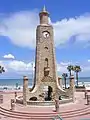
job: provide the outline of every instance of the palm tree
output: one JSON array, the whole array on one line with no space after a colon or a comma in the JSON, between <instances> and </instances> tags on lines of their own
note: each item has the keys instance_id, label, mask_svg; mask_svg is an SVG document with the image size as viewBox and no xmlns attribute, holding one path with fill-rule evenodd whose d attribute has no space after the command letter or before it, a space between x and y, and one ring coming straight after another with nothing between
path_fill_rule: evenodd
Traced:
<instances>
[{"instance_id":1,"label":"palm tree","mask_svg":"<svg viewBox=\"0 0 90 120\"><path fill-rule=\"evenodd\" d=\"M76 66L78 65L74 66L74 70L76 74L77 85L78 87L78 74L81 70L80 66Z\"/></svg>"},{"instance_id":2,"label":"palm tree","mask_svg":"<svg viewBox=\"0 0 90 120\"><path fill-rule=\"evenodd\" d=\"M0 64L0 73L1 73L5 72L4 66L3 68Z\"/></svg>"},{"instance_id":3,"label":"palm tree","mask_svg":"<svg viewBox=\"0 0 90 120\"><path fill-rule=\"evenodd\" d=\"M68 74L67 73L63 73L62 76L64 78L65 84L65 90L66 88L66 77L68 77Z\"/></svg>"},{"instance_id":4,"label":"palm tree","mask_svg":"<svg viewBox=\"0 0 90 120\"><path fill-rule=\"evenodd\" d=\"M69 65L67 68L70 74L71 77L71 72L73 69L73 65Z\"/></svg>"},{"instance_id":5,"label":"palm tree","mask_svg":"<svg viewBox=\"0 0 90 120\"><path fill-rule=\"evenodd\" d=\"M18 88L18 83L16 83L16 91Z\"/></svg>"}]
</instances>

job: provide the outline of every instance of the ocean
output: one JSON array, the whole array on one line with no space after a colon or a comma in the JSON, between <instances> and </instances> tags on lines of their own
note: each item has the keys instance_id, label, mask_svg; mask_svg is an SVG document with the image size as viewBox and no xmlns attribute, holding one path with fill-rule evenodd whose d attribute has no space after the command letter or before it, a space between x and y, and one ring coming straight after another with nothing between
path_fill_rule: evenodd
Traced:
<instances>
[{"instance_id":1,"label":"ocean","mask_svg":"<svg viewBox=\"0 0 90 120\"><path fill-rule=\"evenodd\" d=\"M15 89L16 87L17 85L17 87L22 89L23 87L23 79L0 79L0 90L3 90L4 88L7 89L5 88L12 90L10 89ZM90 77L83 77L79 78L79 85L84 84L90 84ZM31 79L29 79L29 87L32 87L33 85L33 80ZM69 86L69 80L67 77L67 86ZM64 79L62 83L64 84ZM76 85L76 81L75 79L75 83Z\"/></svg>"},{"instance_id":2,"label":"ocean","mask_svg":"<svg viewBox=\"0 0 90 120\"><path fill-rule=\"evenodd\" d=\"M16 89L16 87L22 89L23 87L23 79L0 79L0 90L6 89L11 90ZM32 79L30 79L28 80L29 84L29 87L32 87L33 83Z\"/></svg>"}]
</instances>

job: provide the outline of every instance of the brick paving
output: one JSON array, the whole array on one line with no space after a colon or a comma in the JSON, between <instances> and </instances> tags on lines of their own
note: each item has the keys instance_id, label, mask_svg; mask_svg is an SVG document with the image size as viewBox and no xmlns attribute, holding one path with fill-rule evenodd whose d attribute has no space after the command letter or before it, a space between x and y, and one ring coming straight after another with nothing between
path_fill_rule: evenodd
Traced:
<instances>
[{"instance_id":1,"label":"brick paving","mask_svg":"<svg viewBox=\"0 0 90 120\"><path fill-rule=\"evenodd\" d=\"M76 93L75 94L75 99L76 97L75 103L71 103L63 104L58 107L60 107L59 111L59 115L64 119L62 120L81 120L79 119L83 118L81 119L88 118L90 119L90 113L86 115L85 115L76 116L79 114L80 110L83 114L87 111L88 112L90 111L89 107L90 109L90 105L86 105L86 99L84 97L84 93L82 92L78 92ZM30 114L31 116L35 114L36 115L47 115L54 114L55 116L55 111L54 113L55 107L53 106L25 106L18 104L16 104L15 107L16 107L15 111L20 112L22 112ZM14 98L14 93L10 93L8 94L3 94L4 96L4 103L0 106L6 109L9 109L10 111L10 102L11 98ZM0 120L21 120L21 119L6 117L2 115L0 115ZM72 117L66 118L70 112L72 116L73 114L76 115L75 117ZM18 97L20 95L22 95L22 93L18 93ZM24 120L28 120L30 119L26 119ZM43 118L42 120L44 120ZM48 120L47 118L46 120ZM64 112L66 113L63 113Z\"/></svg>"}]
</instances>

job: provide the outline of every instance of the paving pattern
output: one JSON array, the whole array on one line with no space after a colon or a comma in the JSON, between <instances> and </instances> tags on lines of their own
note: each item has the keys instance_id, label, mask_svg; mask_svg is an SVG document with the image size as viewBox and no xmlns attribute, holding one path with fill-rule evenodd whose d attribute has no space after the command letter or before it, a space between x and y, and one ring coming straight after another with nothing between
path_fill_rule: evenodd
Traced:
<instances>
[{"instance_id":1,"label":"paving pattern","mask_svg":"<svg viewBox=\"0 0 90 120\"><path fill-rule=\"evenodd\" d=\"M84 97L84 93L82 92L79 92L75 93L76 98L75 103L71 103L65 104L60 105L60 107L59 112L55 112L55 107L53 106L44 107L42 106L25 106L18 104L15 105L15 111L11 111L10 108L10 99L13 98L14 98L14 93L3 94L4 96L4 102L5 103L1 104L0 109L0 120L53 120L54 117L58 115L64 120L77 120L86 119L86 118L90 119L90 105L88 105L87 106L86 101ZM18 93L18 95L20 95L23 93Z\"/></svg>"}]
</instances>

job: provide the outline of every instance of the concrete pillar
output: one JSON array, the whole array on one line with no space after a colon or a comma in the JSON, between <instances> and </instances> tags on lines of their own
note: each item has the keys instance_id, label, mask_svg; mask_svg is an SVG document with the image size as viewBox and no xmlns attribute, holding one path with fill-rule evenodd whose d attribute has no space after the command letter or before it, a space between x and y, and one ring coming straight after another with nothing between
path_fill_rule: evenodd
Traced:
<instances>
[{"instance_id":1,"label":"concrete pillar","mask_svg":"<svg viewBox=\"0 0 90 120\"><path fill-rule=\"evenodd\" d=\"M11 99L11 110L15 110L15 103L14 99Z\"/></svg>"},{"instance_id":2,"label":"concrete pillar","mask_svg":"<svg viewBox=\"0 0 90 120\"><path fill-rule=\"evenodd\" d=\"M3 103L3 95L0 95L0 104Z\"/></svg>"},{"instance_id":3,"label":"concrete pillar","mask_svg":"<svg viewBox=\"0 0 90 120\"><path fill-rule=\"evenodd\" d=\"M88 93L86 89L85 91L85 100L87 97L87 93Z\"/></svg>"},{"instance_id":4,"label":"concrete pillar","mask_svg":"<svg viewBox=\"0 0 90 120\"><path fill-rule=\"evenodd\" d=\"M27 100L28 88L28 77L24 76L23 79L23 104L26 105L27 105Z\"/></svg>"},{"instance_id":5,"label":"concrete pillar","mask_svg":"<svg viewBox=\"0 0 90 120\"><path fill-rule=\"evenodd\" d=\"M59 100L57 99L55 99L55 111L58 112L59 112Z\"/></svg>"},{"instance_id":6,"label":"concrete pillar","mask_svg":"<svg viewBox=\"0 0 90 120\"><path fill-rule=\"evenodd\" d=\"M90 105L90 95L87 94L87 105Z\"/></svg>"},{"instance_id":7,"label":"concrete pillar","mask_svg":"<svg viewBox=\"0 0 90 120\"><path fill-rule=\"evenodd\" d=\"M15 101L16 103L17 92L15 92Z\"/></svg>"},{"instance_id":8,"label":"concrete pillar","mask_svg":"<svg viewBox=\"0 0 90 120\"><path fill-rule=\"evenodd\" d=\"M72 74L70 77L70 90L73 101L74 103L75 99L75 91L74 80L74 76Z\"/></svg>"},{"instance_id":9,"label":"concrete pillar","mask_svg":"<svg viewBox=\"0 0 90 120\"><path fill-rule=\"evenodd\" d=\"M62 85L62 78L60 77L58 77L58 83L61 88L63 88Z\"/></svg>"}]
</instances>

